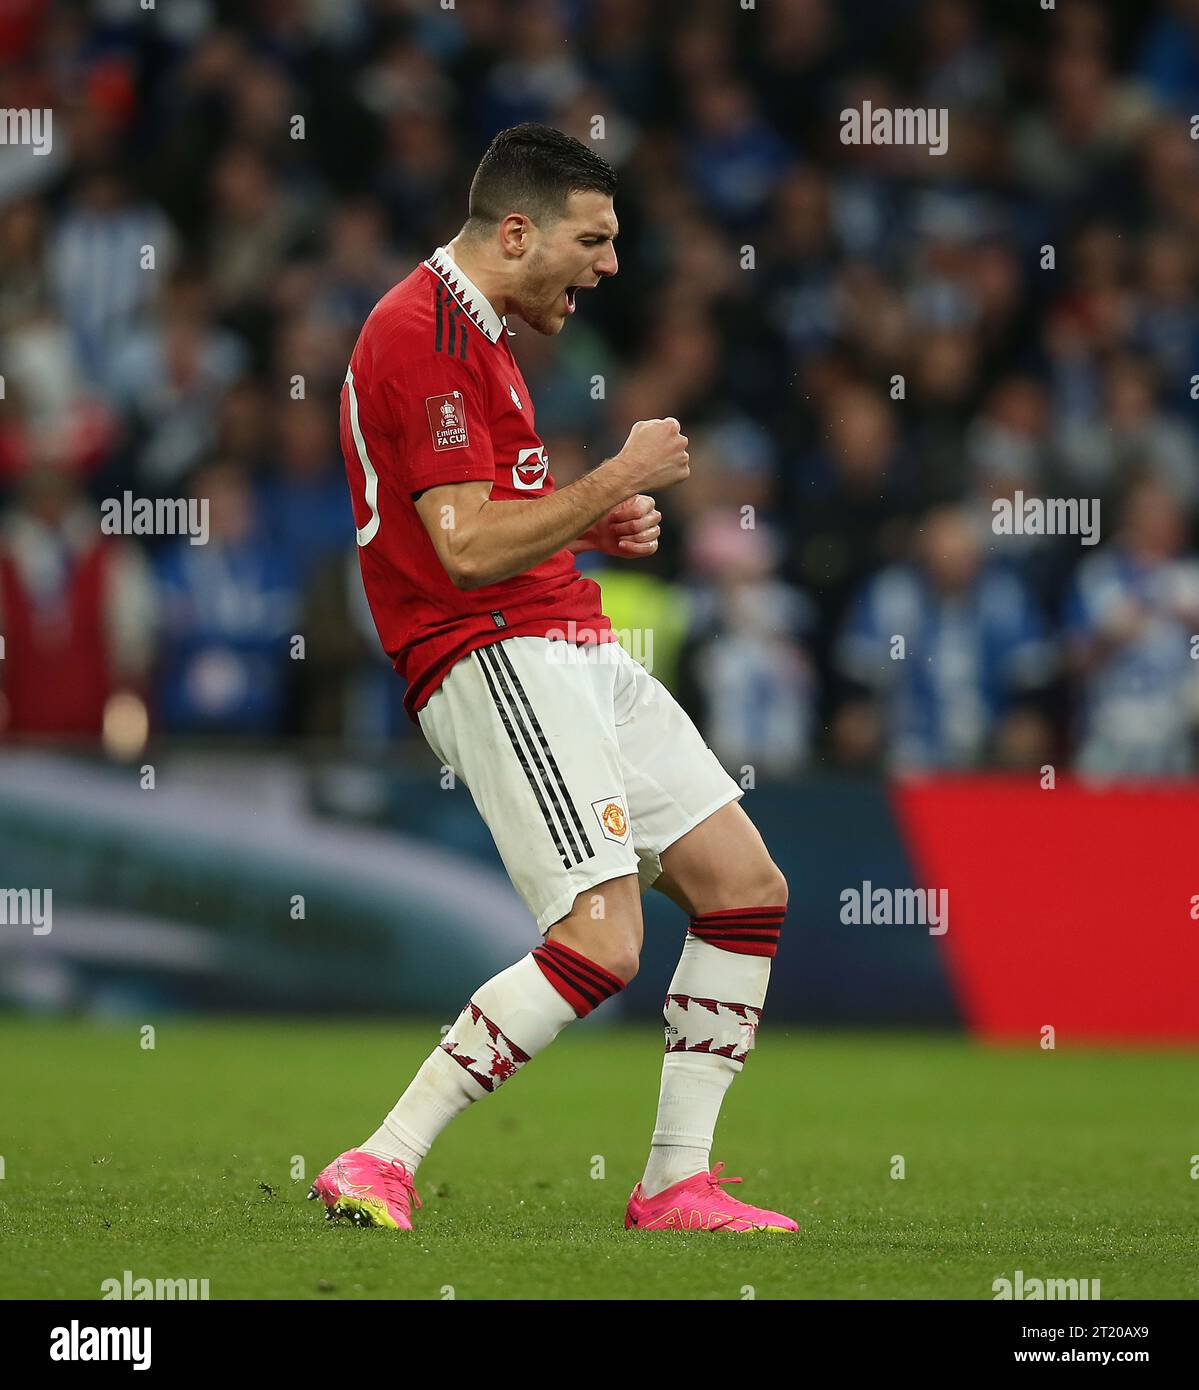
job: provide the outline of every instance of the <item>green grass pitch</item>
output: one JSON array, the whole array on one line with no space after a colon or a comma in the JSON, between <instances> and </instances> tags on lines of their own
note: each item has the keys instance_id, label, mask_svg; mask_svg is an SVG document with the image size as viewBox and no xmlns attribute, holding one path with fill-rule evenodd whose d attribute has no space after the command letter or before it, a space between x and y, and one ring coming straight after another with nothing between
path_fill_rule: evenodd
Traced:
<instances>
[{"instance_id":1,"label":"green grass pitch","mask_svg":"<svg viewBox=\"0 0 1199 1390\"><path fill-rule=\"evenodd\" d=\"M655 1028L589 1025L571 1030L503 1090L475 1107L443 1136L418 1178L425 1206L411 1235L326 1222L304 1193L322 1165L372 1132L437 1038L437 1026L159 1018L154 1050L142 1050L138 1023L49 1022L0 1017L4 1080L0 1085L0 1297L98 1299L106 1277L208 1278L211 1298L703 1298L990 1298L996 1277L1100 1278L1102 1299L1199 1297L1199 1184L1190 1174L1199 1145L1194 1056L1182 1053L983 1047L952 1036L811 1034L768 1025L726 1103L714 1153L747 1182L734 1190L795 1215L799 1237L625 1232L623 1206L644 1161L657 1096L661 1043ZM893 1155L904 1157L906 1177L891 1178ZM303 1160L304 1180L292 1180L293 1155Z\"/></svg>"}]
</instances>

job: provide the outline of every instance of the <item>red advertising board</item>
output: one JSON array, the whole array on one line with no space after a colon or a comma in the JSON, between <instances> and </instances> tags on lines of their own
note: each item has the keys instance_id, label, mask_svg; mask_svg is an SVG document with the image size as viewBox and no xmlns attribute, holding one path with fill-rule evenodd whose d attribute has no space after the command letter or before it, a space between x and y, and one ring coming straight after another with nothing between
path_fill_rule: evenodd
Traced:
<instances>
[{"instance_id":1,"label":"red advertising board","mask_svg":"<svg viewBox=\"0 0 1199 1390\"><path fill-rule=\"evenodd\" d=\"M963 1015L974 1032L994 1040L1036 1039L1044 1027L1054 1028L1057 1047L1073 1042L1199 1042L1199 784L1096 787L1070 783L1043 790L1037 779L977 778L899 781L891 793L919 886L948 889L949 928L939 940Z\"/></svg>"}]
</instances>

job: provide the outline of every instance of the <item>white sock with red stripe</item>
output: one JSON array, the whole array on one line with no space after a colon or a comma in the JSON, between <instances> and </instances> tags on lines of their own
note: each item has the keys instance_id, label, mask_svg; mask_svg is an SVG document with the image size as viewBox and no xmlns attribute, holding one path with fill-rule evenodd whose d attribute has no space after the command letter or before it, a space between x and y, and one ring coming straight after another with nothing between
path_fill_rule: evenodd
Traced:
<instances>
[{"instance_id":1,"label":"white sock with red stripe","mask_svg":"<svg viewBox=\"0 0 1199 1390\"><path fill-rule=\"evenodd\" d=\"M665 1003L666 1045L656 1123L648 1163L641 1184L643 1194L651 1197L685 1178L710 1170L710 1153L720 1108L728 1088L754 1044L785 909L785 905L724 910L693 917Z\"/></svg>"},{"instance_id":2,"label":"white sock with red stripe","mask_svg":"<svg viewBox=\"0 0 1199 1390\"><path fill-rule=\"evenodd\" d=\"M430 1055L378 1130L359 1148L382 1159L399 1160L413 1173L443 1129L476 1100L492 1092L553 1040L564 1027L624 987L619 978L571 948L548 941L478 989L440 1045Z\"/></svg>"}]
</instances>

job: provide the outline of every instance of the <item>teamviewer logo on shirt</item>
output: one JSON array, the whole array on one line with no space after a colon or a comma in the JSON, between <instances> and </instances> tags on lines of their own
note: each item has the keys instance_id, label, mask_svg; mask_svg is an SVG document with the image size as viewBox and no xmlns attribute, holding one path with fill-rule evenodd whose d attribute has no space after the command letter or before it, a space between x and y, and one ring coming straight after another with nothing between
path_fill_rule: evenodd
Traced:
<instances>
[{"instance_id":1,"label":"teamviewer logo on shirt","mask_svg":"<svg viewBox=\"0 0 1199 1390\"><path fill-rule=\"evenodd\" d=\"M548 461L544 454L544 446L540 445L535 448L527 448L519 451L517 462L513 466L513 487L517 490L537 490L543 486L548 470Z\"/></svg>"},{"instance_id":2,"label":"teamviewer logo on shirt","mask_svg":"<svg viewBox=\"0 0 1199 1390\"><path fill-rule=\"evenodd\" d=\"M445 450L468 447L468 434L461 392L456 391L426 398L426 407L435 450Z\"/></svg>"}]
</instances>

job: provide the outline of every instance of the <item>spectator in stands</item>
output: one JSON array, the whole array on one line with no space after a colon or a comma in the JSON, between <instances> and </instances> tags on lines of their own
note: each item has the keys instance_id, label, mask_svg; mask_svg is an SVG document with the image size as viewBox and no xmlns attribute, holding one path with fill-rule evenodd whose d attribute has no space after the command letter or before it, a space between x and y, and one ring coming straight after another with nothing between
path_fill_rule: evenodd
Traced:
<instances>
[{"instance_id":1,"label":"spectator in stands","mask_svg":"<svg viewBox=\"0 0 1199 1390\"><path fill-rule=\"evenodd\" d=\"M274 733L282 724L299 597L296 556L281 547L263 523L248 479L234 466L218 462L202 468L193 480L192 496L209 507L208 543L192 545L190 537L178 537L161 551L157 567L162 609L161 649L157 683L157 713L169 729L185 733Z\"/></svg>"},{"instance_id":2,"label":"spectator in stands","mask_svg":"<svg viewBox=\"0 0 1199 1390\"><path fill-rule=\"evenodd\" d=\"M1194 737L1199 711L1199 666L1195 634L1199 632L1199 561L1184 553L1185 530L1178 497L1150 475L1134 482L1125 499L1119 531L1109 547L1083 561L1077 572L1066 615L1070 664L1080 689L1078 770L1098 776L1183 775L1195 767Z\"/></svg>"},{"instance_id":3,"label":"spectator in stands","mask_svg":"<svg viewBox=\"0 0 1199 1390\"><path fill-rule=\"evenodd\" d=\"M329 401L304 399L282 401L275 409L277 462L261 491L264 522L279 550L291 556L300 575L306 578L334 552L342 551L352 516L345 484L345 469L337 439L337 416Z\"/></svg>"},{"instance_id":4,"label":"spectator in stands","mask_svg":"<svg viewBox=\"0 0 1199 1390\"><path fill-rule=\"evenodd\" d=\"M887 568L868 581L849 614L836 653L836 662L854 692L838 712L835 734L841 754L853 762L880 752L888 766L909 771L973 767L988 759L1035 764L1049 752L1049 730L1036 705L1052 676L1052 655L1043 620L1018 577L986 562L977 524L963 508L945 507L926 514L915 536L913 561Z\"/></svg>"},{"instance_id":5,"label":"spectator in stands","mask_svg":"<svg viewBox=\"0 0 1199 1390\"><path fill-rule=\"evenodd\" d=\"M1157 384L1151 363L1129 355L1114 357L1105 370L1102 414L1082 420L1067 421L1059 441L1065 479L1072 494L1113 498L1122 480L1143 472L1152 473L1176 494L1181 504L1192 509L1199 500L1199 451L1193 430L1163 412L1157 402Z\"/></svg>"},{"instance_id":6,"label":"spectator in stands","mask_svg":"<svg viewBox=\"0 0 1199 1390\"><path fill-rule=\"evenodd\" d=\"M152 303L163 278L171 272L177 249L177 238L167 218L154 201L137 197L124 173L113 166L85 171L68 206L51 237L48 260L51 284L58 311L73 337L77 360L85 375L98 382L103 379L112 350L120 335L132 328Z\"/></svg>"},{"instance_id":7,"label":"spectator in stands","mask_svg":"<svg viewBox=\"0 0 1199 1390\"><path fill-rule=\"evenodd\" d=\"M779 540L771 527L756 520L722 508L703 515L691 532L688 548L692 642L687 665L702 732L713 749L731 769L751 767L767 775L782 776L797 772L808 762L814 730L816 690L813 669L802 642L815 617L809 599L778 576Z\"/></svg>"},{"instance_id":8,"label":"spectator in stands","mask_svg":"<svg viewBox=\"0 0 1199 1390\"><path fill-rule=\"evenodd\" d=\"M99 736L109 701L121 691L144 695L154 632L154 595L146 562L132 541L102 534L99 515L68 474L58 468L40 464L26 475L14 504L0 520L0 631L5 643L0 668L0 735Z\"/></svg>"},{"instance_id":9,"label":"spectator in stands","mask_svg":"<svg viewBox=\"0 0 1199 1390\"><path fill-rule=\"evenodd\" d=\"M178 272L167 285L159 313L126 333L114 335L111 354L103 369L108 398L122 411L135 460L138 492L174 495L183 478L210 454L215 444L220 407L226 392L248 365L247 346L238 336L213 321L209 282L189 269Z\"/></svg>"}]
</instances>

